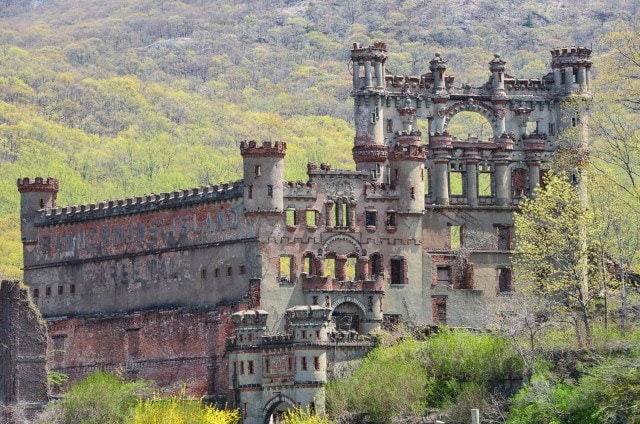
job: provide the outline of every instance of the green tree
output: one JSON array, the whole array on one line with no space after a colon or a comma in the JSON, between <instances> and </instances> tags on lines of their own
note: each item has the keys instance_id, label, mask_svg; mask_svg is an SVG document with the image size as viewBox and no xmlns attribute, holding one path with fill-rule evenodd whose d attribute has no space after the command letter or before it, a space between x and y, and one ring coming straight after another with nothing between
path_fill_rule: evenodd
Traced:
<instances>
[{"instance_id":1,"label":"green tree","mask_svg":"<svg viewBox=\"0 0 640 424\"><path fill-rule=\"evenodd\" d=\"M560 320L573 326L580 345L587 346L591 344L592 308L597 292L589 276L590 266L588 260L588 241L591 235L591 230L588 225L588 215L578 192L565 175L551 172L545 177L544 188L536 188L535 198L524 200L520 205L521 209L514 217L516 232L516 241L512 259L515 271L517 285L524 290L552 299L554 312L546 318Z\"/></svg>"}]
</instances>

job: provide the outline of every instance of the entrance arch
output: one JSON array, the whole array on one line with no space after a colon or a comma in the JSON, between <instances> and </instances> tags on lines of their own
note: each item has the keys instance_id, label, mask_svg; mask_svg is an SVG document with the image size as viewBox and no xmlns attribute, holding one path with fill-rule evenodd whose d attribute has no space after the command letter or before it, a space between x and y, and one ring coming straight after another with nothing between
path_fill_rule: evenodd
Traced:
<instances>
[{"instance_id":1,"label":"entrance arch","mask_svg":"<svg viewBox=\"0 0 640 424\"><path fill-rule=\"evenodd\" d=\"M485 141L494 136L492 123L484 114L474 111L462 110L449 118L445 124L447 131L456 139L462 140Z\"/></svg>"},{"instance_id":2,"label":"entrance arch","mask_svg":"<svg viewBox=\"0 0 640 424\"><path fill-rule=\"evenodd\" d=\"M295 403L292 399L285 395L280 394L274 397L266 403L263 409L265 412L264 424L277 424L282 422L283 416L285 412L291 409L296 407Z\"/></svg>"},{"instance_id":3,"label":"entrance arch","mask_svg":"<svg viewBox=\"0 0 640 424\"><path fill-rule=\"evenodd\" d=\"M364 306L357 299L349 298L343 298L334 303L333 306L332 318L338 330L347 330L345 331L353 330L359 333L361 332L361 322L365 319Z\"/></svg>"}]
</instances>

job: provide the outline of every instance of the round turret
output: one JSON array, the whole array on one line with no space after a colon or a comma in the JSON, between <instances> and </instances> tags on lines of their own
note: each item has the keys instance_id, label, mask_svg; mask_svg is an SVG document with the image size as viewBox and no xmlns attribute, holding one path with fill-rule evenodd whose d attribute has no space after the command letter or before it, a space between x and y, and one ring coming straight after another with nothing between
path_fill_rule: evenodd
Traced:
<instances>
[{"instance_id":1,"label":"round turret","mask_svg":"<svg viewBox=\"0 0 640 424\"><path fill-rule=\"evenodd\" d=\"M261 145L254 141L243 141L240 145L241 154L243 158L244 196L245 212L282 212L284 208L283 204L284 159L286 152L286 143L265 141Z\"/></svg>"},{"instance_id":2,"label":"round turret","mask_svg":"<svg viewBox=\"0 0 640 424\"><path fill-rule=\"evenodd\" d=\"M43 209L56 207L56 200L59 187L58 179L52 178L45 178L37 177L33 182L28 178L22 178L17 180L17 185L21 200L20 205L20 210L22 238L23 243L34 242L37 238L37 232L34 223L35 216L37 211Z\"/></svg>"},{"instance_id":3,"label":"round turret","mask_svg":"<svg viewBox=\"0 0 640 424\"><path fill-rule=\"evenodd\" d=\"M551 51L552 58L551 65L554 76L554 86L557 94L590 93L590 71L592 63L589 59L591 53L591 49L584 47L572 47L568 48L556 49Z\"/></svg>"}]
</instances>

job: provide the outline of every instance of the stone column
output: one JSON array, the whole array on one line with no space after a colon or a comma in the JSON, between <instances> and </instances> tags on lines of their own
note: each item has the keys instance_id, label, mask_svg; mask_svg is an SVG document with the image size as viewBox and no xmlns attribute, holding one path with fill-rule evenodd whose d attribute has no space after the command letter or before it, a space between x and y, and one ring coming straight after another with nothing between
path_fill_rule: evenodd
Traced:
<instances>
[{"instance_id":1,"label":"stone column","mask_svg":"<svg viewBox=\"0 0 640 424\"><path fill-rule=\"evenodd\" d=\"M345 281L347 273L347 257L342 255L337 255L335 260L336 266L336 279L339 281Z\"/></svg>"},{"instance_id":2,"label":"stone column","mask_svg":"<svg viewBox=\"0 0 640 424\"><path fill-rule=\"evenodd\" d=\"M470 149L466 152L467 159L466 163L467 177L467 197L468 205L472 207L478 206L477 173L477 165L479 157L479 152L475 149Z\"/></svg>"},{"instance_id":3,"label":"stone column","mask_svg":"<svg viewBox=\"0 0 640 424\"><path fill-rule=\"evenodd\" d=\"M357 260L357 279L360 280L367 280L370 278L370 274L369 261L367 257L359 257Z\"/></svg>"},{"instance_id":4,"label":"stone column","mask_svg":"<svg viewBox=\"0 0 640 424\"><path fill-rule=\"evenodd\" d=\"M384 82L383 64L382 61L376 60L375 65L376 80L377 84L375 85L378 87L384 87L385 80Z\"/></svg>"},{"instance_id":5,"label":"stone column","mask_svg":"<svg viewBox=\"0 0 640 424\"><path fill-rule=\"evenodd\" d=\"M360 64L357 62L353 62L353 86L354 90L358 90L360 88L359 86L360 68Z\"/></svg>"},{"instance_id":6,"label":"stone column","mask_svg":"<svg viewBox=\"0 0 640 424\"><path fill-rule=\"evenodd\" d=\"M332 211L332 209L334 202L330 201L325 204L325 224L327 228L333 228L334 226L334 219Z\"/></svg>"},{"instance_id":7,"label":"stone column","mask_svg":"<svg viewBox=\"0 0 640 424\"><path fill-rule=\"evenodd\" d=\"M573 69L572 67L568 67L564 69L565 77L565 91L566 93L570 93L572 91L573 87Z\"/></svg>"},{"instance_id":8,"label":"stone column","mask_svg":"<svg viewBox=\"0 0 640 424\"><path fill-rule=\"evenodd\" d=\"M556 69L553 70L554 80L554 88L556 92L560 92L561 90L561 70L556 68Z\"/></svg>"},{"instance_id":9,"label":"stone column","mask_svg":"<svg viewBox=\"0 0 640 424\"><path fill-rule=\"evenodd\" d=\"M496 203L499 206L507 206L512 203L511 186L511 178L509 170L509 166L512 157L513 141L510 137L502 137L497 140L497 149L494 154L495 166Z\"/></svg>"},{"instance_id":10,"label":"stone column","mask_svg":"<svg viewBox=\"0 0 640 424\"><path fill-rule=\"evenodd\" d=\"M449 205L449 183L448 179L449 171L449 162L451 157L450 153L452 149L452 137L447 133L441 134L437 133L430 137L429 145L432 149L434 156L434 173L432 181L437 204L442 205Z\"/></svg>"},{"instance_id":11,"label":"stone column","mask_svg":"<svg viewBox=\"0 0 640 424\"><path fill-rule=\"evenodd\" d=\"M365 88L369 88L372 87L372 79L371 64L370 60L366 60L364 64L365 66Z\"/></svg>"}]
</instances>

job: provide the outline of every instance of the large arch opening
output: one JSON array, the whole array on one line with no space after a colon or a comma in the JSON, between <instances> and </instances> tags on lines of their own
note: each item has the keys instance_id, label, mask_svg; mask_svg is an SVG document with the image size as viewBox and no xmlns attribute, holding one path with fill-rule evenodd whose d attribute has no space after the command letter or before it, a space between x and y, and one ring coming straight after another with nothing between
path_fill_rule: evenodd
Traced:
<instances>
[{"instance_id":1,"label":"large arch opening","mask_svg":"<svg viewBox=\"0 0 640 424\"><path fill-rule=\"evenodd\" d=\"M352 302L345 301L335 307L332 314L332 319L337 330L348 331L353 330L360 333L361 327L361 323L364 318L364 312L358 305Z\"/></svg>"},{"instance_id":2,"label":"large arch opening","mask_svg":"<svg viewBox=\"0 0 640 424\"><path fill-rule=\"evenodd\" d=\"M269 402L265 408L266 412L265 415L264 424L278 424L283 422L284 414L290 409L294 408L294 404L285 396L280 396L280 397L273 399Z\"/></svg>"},{"instance_id":3,"label":"large arch opening","mask_svg":"<svg viewBox=\"0 0 640 424\"><path fill-rule=\"evenodd\" d=\"M477 141L487 141L493 137L493 128L491 122L481 113L473 111L462 111L457 113L449 120L445 124L446 130L452 135L454 139L460 140Z\"/></svg>"}]
</instances>

